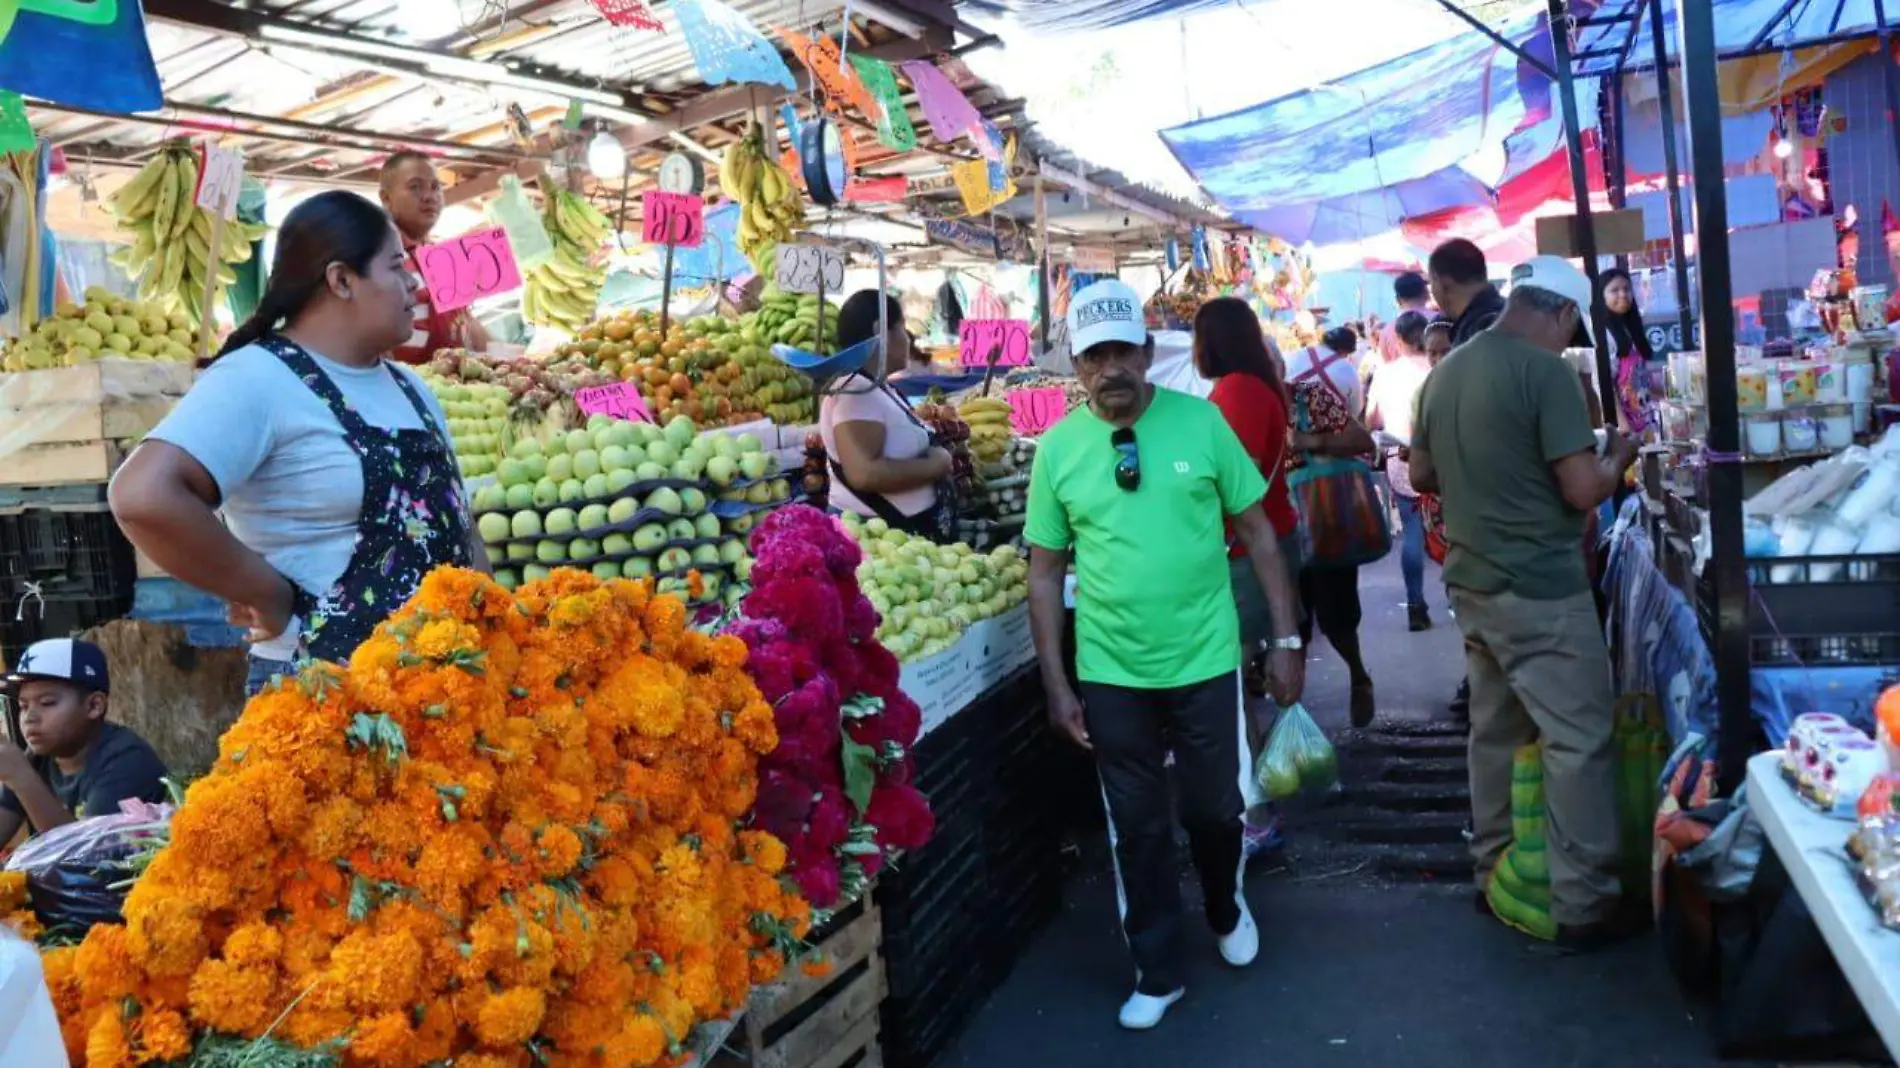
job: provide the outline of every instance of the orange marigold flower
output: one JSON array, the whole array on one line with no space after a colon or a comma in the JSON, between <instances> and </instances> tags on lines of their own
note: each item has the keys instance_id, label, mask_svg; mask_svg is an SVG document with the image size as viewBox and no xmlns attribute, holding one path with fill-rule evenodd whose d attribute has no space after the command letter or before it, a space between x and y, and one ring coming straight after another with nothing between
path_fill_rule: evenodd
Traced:
<instances>
[{"instance_id":1,"label":"orange marigold flower","mask_svg":"<svg viewBox=\"0 0 1900 1068\"><path fill-rule=\"evenodd\" d=\"M114 1000L131 995L136 989L139 977L128 947L128 932L124 926L100 924L91 929L72 957L73 974L94 1000Z\"/></svg>"},{"instance_id":2,"label":"orange marigold flower","mask_svg":"<svg viewBox=\"0 0 1900 1068\"><path fill-rule=\"evenodd\" d=\"M647 1013L640 1013L629 1018L610 1046L611 1053L616 1059L609 1062L637 1066L652 1065L659 1061L667 1050L667 1037L659 1020Z\"/></svg>"},{"instance_id":3,"label":"orange marigold flower","mask_svg":"<svg viewBox=\"0 0 1900 1068\"><path fill-rule=\"evenodd\" d=\"M568 827L556 824L543 828L537 839L538 853L538 868L544 878L557 879L571 871L581 858L583 847L578 835Z\"/></svg>"},{"instance_id":4,"label":"orange marigold flower","mask_svg":"<svg viewBox=\"0 0 1900 1068\"><path fill-rule=\"evenodd\" d=\"M359 1024L349 1039L348 1048L352 1061L382 1068L407 1068L416 1063L413 1051L416 1035L406 1012L389 1012L371 1018Z\"/></svg>"},{"instance_id":5,"label":"orange marigold flower","mask_svg":"<svg viewBox=\"0 0 1900 1068\"><path fill-rule=\"evenodd\" d=\"M243 968L228 962L212 960L200 965L190 980L189 1002L192 1019L212 1030L248 1037L260 1035L274 1014L275 986L269 972Z\"/></svg>"},{"instance_id":6,"label":"orange marigold flower","mask_svg":"<svg viewBox=\"0 0 1900 1068\"><path fill-rule=\"evenodd\" d=\"M99 1013L88 1031L85 1046L85 1064L90 1068L133 1068L136 1062L121 1014L113 1010Z\"/></svg>"},{"instance_id":7,"label":"orange marigold flower","mask_svg":"<svg viewBox=\"0 0 1900 1068\"><path fill-rule=\"evenodd\" d=\"M782 871L787 860L787 849L783 842L772 835L761 831L746 831L739 834L740 846L745 856L766 875L777 875Z\"/></svg>"},{"instance_id":8,"label":"orange marigold flower","mask_svg":"<svg viewBox=\"0 0 1900 1068\"><path fill-rule=\"evenodd\" d=\"M483 1002L475 1023L476 1036L486 1045L496 1048L506 1048L521 1045L533 1036L540 1025L546 1010L546 994L543 990L521 987L515 987L490 996Z\"/></svg>"},{"instance_id":9,"label":"orange marigold flower","mask_svg":"<svg viewBox=\"0 0 1900 1068\"><path fill-rule=\"evenodd\" d=\"M140 1062L170 1062L183 1059L191 1052L192 1040L189 1026L181 1013L169 1010L148 1010L139 1017L133 1026L133 1040Z\"/></svg>"}]
</instances>

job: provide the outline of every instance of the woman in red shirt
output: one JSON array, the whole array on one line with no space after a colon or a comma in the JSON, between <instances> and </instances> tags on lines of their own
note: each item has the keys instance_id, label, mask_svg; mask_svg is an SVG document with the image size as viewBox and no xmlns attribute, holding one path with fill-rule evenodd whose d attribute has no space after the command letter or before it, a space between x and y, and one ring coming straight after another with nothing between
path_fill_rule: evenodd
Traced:
<instances>
[{"instance_id":1,"label":"woman in red shirt","mask_svg":"<svg viewBox=\"0 0 1900 1068\"><path fill-rule=\"evenodd\" d=\"M1288 567L1289 586L1296 588L1301 568L1297 514L1289 497L1284 473L1288 436L1288 411L1281 360L1266 341L1255 312L1239 298L1225 297L1208 301L1198 310L1194 324L1193 358L1197 372L1215 382L1211 397L1267 480L1268 488L1263 504ZM1244 547L1230 531L1230 575L1249 680L1264 679L1264 672L1252 670L1273 634L1271 614ZM1247 812L1244 844L1248 856L1268 848L1278 833L1278 819L1269 807ZM1257 718L1249 717L1250 742L1257 754L1265 731ZM1265 687L1252 683L1256 696L1263 695Z\"/></svg>"}]
</instances>

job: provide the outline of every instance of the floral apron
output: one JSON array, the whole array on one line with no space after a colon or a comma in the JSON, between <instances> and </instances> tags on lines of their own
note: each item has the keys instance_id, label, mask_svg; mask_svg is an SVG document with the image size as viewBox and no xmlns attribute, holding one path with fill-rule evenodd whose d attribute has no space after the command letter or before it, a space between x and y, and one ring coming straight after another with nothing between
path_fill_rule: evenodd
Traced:
<instances>
[{"instance_id":1,"label":"floral apron","mask_svg":"<svg viewBox=\"0 0 1900 1068\"><path fill-rule=\"evenodd\" d=\"M435 418L406 377L392 366L387 369L420 417L424 429L388 430L367 425L332 381L302 348L278 335L260 342L325 403L344 430L345 442L362 462L364 492L355 545L346 569L334 586L320 597L295 586L293 614L302 620L298 658L344 662L373 630L415 592L424 577L438 565L470 566L469 525L456 462Z\"/></svg>"}]
</instances>

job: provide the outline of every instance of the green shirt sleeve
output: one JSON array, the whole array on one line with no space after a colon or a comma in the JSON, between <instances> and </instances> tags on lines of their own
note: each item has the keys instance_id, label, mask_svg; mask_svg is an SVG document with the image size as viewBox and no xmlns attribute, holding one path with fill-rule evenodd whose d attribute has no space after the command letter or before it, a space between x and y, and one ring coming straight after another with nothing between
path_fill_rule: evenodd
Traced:
<instances>
[{"instance_id":1,"label":"green shirt sleeve","mask_svg":"<svg viewBox=\"0 0 1900 1068\"><path fill-rule=\"evenodd\" d=\"M1216 483L1225 512L1230 516L1237 515L1259 503L1269 488L1255 461L1248 454L1230 425L1215 409L1211 436Z\"/></svg>"},{"instance_id":2,"label":"green shirt sleeve","mask_svg":"<svg viewBox=\"0 0 1900 1068\"><path fill-rule=\"evenodd\" d=\"M1532 380L1528 392L1536 414L1543 457L1547 464L1571 455L1595 448L1595 435L1576 373L1565 359L1553 357L1534 361L1531 365Z\"/></svg>"},{"instance_id":3,"label":"green shirt sleeve","mask_svg":"<svg viewBox=\"0 0 1900 1068\"><path fill-rule=\"evenodd\" d=\"M1056 463L1062 440L1045 437L1038 450L1032 466L1024 534L1025 540L1034 546L1053 551L1066 551L1073 546L1073 532L1065 507L1059 498L1054 484Z\"/></svg>"}]
</instances>

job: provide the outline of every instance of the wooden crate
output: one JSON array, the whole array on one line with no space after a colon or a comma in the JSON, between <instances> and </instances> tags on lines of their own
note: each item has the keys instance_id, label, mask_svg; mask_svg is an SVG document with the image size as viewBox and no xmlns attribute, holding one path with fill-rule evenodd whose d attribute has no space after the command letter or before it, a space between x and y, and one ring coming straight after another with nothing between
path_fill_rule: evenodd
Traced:
<instances>
[{"instance_id":1,"label":"wooden crate","mask_svg":"<svg viewBox=\"0 0 1900 1068\"><path fill-rule=\"evenodd\" d=\"M781 981L755 991L729 1045L710 1062L714 1068L882 1068L878 1039L879 1007L887 991L881 954L882 916L867 892L859 914L826 937L819 945L832 967L824 976L809 976L793 967Z\"/></svg>"},{"instance_id":2,"label":"wooden crate","mask_svg":"<svg viewBox=\"0 0 1900 1068\"><path fill-rule=\"evenodd\" d=\"M49 487L108 480L131 445L155 427L192 383L193 368L185 363L108 359L78 366L0 375L0 424L26 436L22 447L0 463L0 487Z\"/></svg>"}]
</instances>

